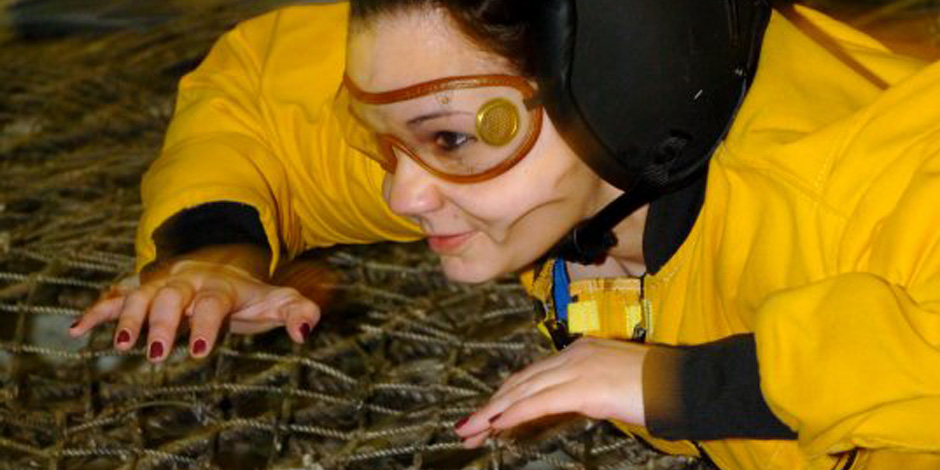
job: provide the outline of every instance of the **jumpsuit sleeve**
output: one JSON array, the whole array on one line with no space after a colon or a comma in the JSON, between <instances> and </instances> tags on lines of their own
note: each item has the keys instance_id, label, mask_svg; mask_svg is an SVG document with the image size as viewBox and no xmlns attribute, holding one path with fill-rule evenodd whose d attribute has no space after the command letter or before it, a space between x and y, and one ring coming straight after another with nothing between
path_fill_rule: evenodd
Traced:
<instances>
[{"instance_id":1,"label":"jumpsuit sleeve","mask_svg":"<svg viewBox=\"0 0 940 470\"><path fill-rule=\"evenodd\" d=\"M257 101L260 72L260 57L249 45L251 41L270 33L271 25L264 20L255 20L230 31L217 42L201 65L181 80L174 114L166 135L161 154L144 175L141 188L144 210L138 229L136 244L138 270L154 260L157 254L153 234L163 223L179 212L210 202L223 201L236 202L253 207L257 210L274 258L281 253L280 233L296 230L297 220L290 214L289 198L284 169L274 153L260 118Z\"/></svg>"},{"instance_id":2,"label":"jumpsuit sleeve","mask_svg":"<svg viewBox=\"0 0 940 470\"><path fill-rule=\"evenodd\" d=\"M809 458L819 458L856 447L914 452L940 452L940 261L940 151L931 151L932 158L921 159L905 189L895 192L879 190L877 181L867 191L845 231L842 244L862 247L854 269L842 269L841 274L770 296L759 309L755 329L756 347L763 393L772 412L798 434L799 444Z\"/></svg>"},{"instance_id":3,"label":"jumpsuit sleeve","mask_svg":"<svg viewBox=\"0 0 940 470\"><path fill-rule=\"evenodd\" d=\"M270 250L272 273L283 256L292 257L309 248L340 243L417 239L419 232L413 224L392 214L381 198L383 170L346 144L333 105L341 81L345 59L345 41L348 4L293 6L242 23L218 41L200 66L181 80L174 114L161 153L144 176L141 188L144 211L136 234L137 271L157 258L156 231L176 214L209 203L229 202L254 208ZM185 241L170 242L185 245Z\"/></svg>"}]
</instances>

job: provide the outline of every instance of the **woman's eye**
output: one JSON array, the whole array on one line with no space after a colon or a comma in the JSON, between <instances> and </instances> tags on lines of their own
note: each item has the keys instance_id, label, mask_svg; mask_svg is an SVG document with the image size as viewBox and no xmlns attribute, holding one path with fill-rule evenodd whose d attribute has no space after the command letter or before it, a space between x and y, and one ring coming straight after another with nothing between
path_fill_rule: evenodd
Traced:
<instances>
[{"instance_id":1,"label":"woman's eye","mask_svg":"<svg viewBox=\"0 0 940 470\"><path fill-rule=\"evenodd\" d=\"M442 131L434 134L434 142L438 147L447 152L454 151L467 144L475 140L475 138L467 134L450 131Z\"/></svg>"}]
</instances>

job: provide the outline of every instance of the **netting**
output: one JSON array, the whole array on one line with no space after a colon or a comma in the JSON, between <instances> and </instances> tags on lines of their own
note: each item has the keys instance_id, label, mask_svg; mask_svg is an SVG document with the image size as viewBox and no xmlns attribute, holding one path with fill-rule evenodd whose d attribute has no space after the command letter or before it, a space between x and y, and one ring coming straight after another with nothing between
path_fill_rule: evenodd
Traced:
<instances>
[{"instance_id":1,"label":"netting","mask_svg":"<svg viewBox=\"0 0 940 470\"><path fill-rule=\"evenodd\" d=\"M112 349L112 326L101 328L78 340L67 338L66 327L104 288L132 271L134 231L140 211L137 182L156 152L172 108L175 84L181 73L193 67L220 33L255 11L242 4L236 8L192 8L136 29L89 28L94 34L46 34L38 41L8 39L0 48L0 326L0 468L108 469L113 468L342 468L353 469L546 468L701 469L701 462L655 454L607 424L574 418L497 440L482 450L464 451L452 430L453 422L482 404L508 374L548 351L532 325L532 306L514 280L506 279L476 287L448 284L422 246L339 247L310 255L336 272L332 287L337 294L311 341L301 347L290 342L282 330L255 336L225 335L210 358L196 361L178 346L163 365L148 364L140 347L124 354Z\"/></svg>"},{"instance_id":2,"label":"netting","mask_svg":"<svg viewBox=\"0 0 940 470\"><path fill-rule=\"evenodd\" d=\"M40 18L29 17L29 7L14 16L31 42L9 34L0 47L0 319L0 468L108 469L113 468L215 468L406 469L494 468L689 469L711 468L703 462L657 454L603 422L571 418L492 441L484 450L462 450L450 426L485 400L507 375L548 352L546 345L532 327L532 306L511 278L473 287L448 283L423 248L415 245L343 247L310 255L337 273L332 288L338 293L311 341L294 346L281 330L253 337L225 335L213 355L197 362L178 347L163 365L149 365L141 348L122 354L112 348L112 328L102 328L79 340L68 339L65 328L104 288L132 270L134 230L140 213L138 186L140 176L157 152L173 103L175 85L181 74L195 66L218 35L242 19L277 2L202 2L158 8L160 14L122 23L120 12L148 2L92 2L76 7L85 16L60 15L50 28L41 15L64 12L38 0ZM939 23L936 16L921 18L928 29ZM81 10L107 6L107 16ZM84 34L63 34L70 29L83 29Z\"/></svg>"}]
</instances>

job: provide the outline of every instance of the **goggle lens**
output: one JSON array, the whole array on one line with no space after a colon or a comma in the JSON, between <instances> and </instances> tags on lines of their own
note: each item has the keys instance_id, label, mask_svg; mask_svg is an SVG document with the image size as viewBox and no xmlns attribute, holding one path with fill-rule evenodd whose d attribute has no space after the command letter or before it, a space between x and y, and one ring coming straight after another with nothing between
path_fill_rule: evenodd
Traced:
<instances>
[{"instance_id":1,"label":"goggle lens","mask_svg":"<svg viewBox=\"0 0 940 470\"><path fill-rule=\"evenodd\" d=\"M526 155L537 139L541 124L541 107L534 103L534 89L520 76L488 76L458 77L430 82L390 92L368 93L361 91L347 78L346 85L337 99L337 106L349 108L337 110L339 117L347 117L341 124L348 143L381 164L386 171L394 172L399 157L403 155L414 160L431 173L448 180L458 182L476 182L492 178L508 170Z\"/></svg>"}]
</instances>

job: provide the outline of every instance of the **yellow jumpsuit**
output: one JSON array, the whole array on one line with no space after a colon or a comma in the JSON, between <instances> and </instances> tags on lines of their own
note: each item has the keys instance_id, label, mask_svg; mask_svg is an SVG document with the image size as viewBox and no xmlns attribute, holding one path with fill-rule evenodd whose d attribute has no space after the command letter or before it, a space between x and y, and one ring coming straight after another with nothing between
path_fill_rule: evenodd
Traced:
<instances>
[{"instance_id":1,"label":"yellow jumpsuit","mask_svg":"<svg viewBox=\"0 0 940 470\"><path fill-rule=\"evenodd\" d=\"M580 327L586 334L615 335L606 326L643 320L649 342L671 345L699 344L742 332L755 334L763 395L773 413L799 435L796 441L719 440L699 443L721 469L836 469L842 452L861 447L853 468L940 468L940 243L940 63L930 64L896 55L874 39L811 10L800 8L798 13L833 39L866 73L838 59L777 13L768 26L756 79L728 135L710 164L704 205L688 238L661 270L641 280L623 279L610 284L587 281L571 285L581 293ZM138 269L155 259L154 230L181 210L212 201L237 201L257 208L273 254L272 264L316 246L421 238L417 226L392 214L381 198L382 169L344 144L336 115L346 110L334 100L342 78L348 5L293 6L244 23L223 37L199 68L181 81L176 111L161 155L147 173L141 186L145 210L137 235ZM668 451L696 453L689 444L651 440ZM535 297L545 293L531 283Z\"/></svg>"}]
</instances>

